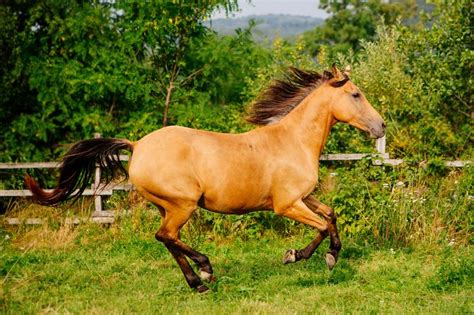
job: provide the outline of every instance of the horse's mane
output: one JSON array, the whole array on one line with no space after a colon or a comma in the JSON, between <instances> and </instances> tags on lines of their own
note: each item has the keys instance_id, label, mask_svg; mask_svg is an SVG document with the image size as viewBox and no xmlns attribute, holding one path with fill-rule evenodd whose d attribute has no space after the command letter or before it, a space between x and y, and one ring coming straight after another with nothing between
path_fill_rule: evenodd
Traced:
<instances>
[{"instance_id":1,"label":"horse's mane","mask_svg":"<svg viewBox=\"0 0 474 315\"><path fill-rule=\"evenodd\" d=\"M325 82L334 78L333 74L328 71L324 71L322 75L316 72L298 69L291 66L282 80L274 80L264 91L250 108L246 120L251 123L258 125L266 125L280 120L300 104L302 100L308 96L311 92ZM331 86L338 87L343 85L350 79L345 75L342 81L331 82Z\"/></svg>"}]
</instances>

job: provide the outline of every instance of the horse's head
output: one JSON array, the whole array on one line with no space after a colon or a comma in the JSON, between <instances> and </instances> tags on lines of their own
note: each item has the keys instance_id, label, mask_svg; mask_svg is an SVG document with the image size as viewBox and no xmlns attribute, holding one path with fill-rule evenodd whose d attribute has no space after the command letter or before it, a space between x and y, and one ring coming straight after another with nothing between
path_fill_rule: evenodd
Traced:
<instances>
[{"instance_id":1,"label":"horse's head","mask_svg":"<svg viewBox=\"0 0 474 315\"><path fill-rule=\"evenodd\" d=\"M326 76L330 76L332 78L326 82L332 89L331 107L333 116L335 120L347 123L357 128L368 132L372 138L380 138L384 136L386 128L384 121L380 114L373 108L364 95L355 84L350 81L348 75L350 69L348 68L342 72L333 65L332 73L326 72Z\"/></svg>"}]
</instances>

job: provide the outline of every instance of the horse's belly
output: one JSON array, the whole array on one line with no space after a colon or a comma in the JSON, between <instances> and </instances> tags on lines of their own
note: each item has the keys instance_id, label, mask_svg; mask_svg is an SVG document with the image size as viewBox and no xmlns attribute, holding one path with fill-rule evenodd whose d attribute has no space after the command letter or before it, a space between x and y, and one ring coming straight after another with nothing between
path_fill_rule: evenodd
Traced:
<instances>
[{"instance_id":1,"label":"horse's belly","mask_svg":"<svg viewBox=\"0 0 474 315\"><path fill-rule=\"evenodd\" d=\"M268 210L273 208L272 200L268 192L261 189L255 190L246 188L242 189L238 187L226 187L220 186L220 188L210 189L204 192L202 197L199 202L200 206L211 211L216 212L230 214L242 214L259 210Z\"/></svg>"}]
</instances>

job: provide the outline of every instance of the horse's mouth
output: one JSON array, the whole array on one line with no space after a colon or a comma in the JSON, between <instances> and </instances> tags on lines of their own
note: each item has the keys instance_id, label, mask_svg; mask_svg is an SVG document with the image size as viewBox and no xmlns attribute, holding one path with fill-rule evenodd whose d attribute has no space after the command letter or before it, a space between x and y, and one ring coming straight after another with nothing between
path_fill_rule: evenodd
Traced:
<instances>
[{"instance_id":1,"label":"horse's mouth","mask_svg":"<svg viewBox=\"0 0 474 315\"><path fill-rule=\"evenodd\" d=\"M374 128L370 128L369 133L370 137L374 139L378 139L384 137L385 135L385 130L384 128L378 129L378 130Z\"/></svg>"}]
</instances>

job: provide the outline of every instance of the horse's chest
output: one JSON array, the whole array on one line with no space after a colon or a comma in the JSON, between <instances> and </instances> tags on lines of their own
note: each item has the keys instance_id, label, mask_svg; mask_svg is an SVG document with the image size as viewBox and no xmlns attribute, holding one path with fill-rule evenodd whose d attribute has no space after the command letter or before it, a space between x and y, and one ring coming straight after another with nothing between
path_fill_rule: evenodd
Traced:
<instances>
[{"instance_id":1,"label":"horse's chest","mask_svg":"<svg viewBox=\"0 0 474 315\"><path fill-rule=\"evenodd\" d=\"M306 196L312 192L315 188L317 184L318 178L318 171L317 167L312 166L304 167L293 166L293 167L282 168L277 174L275 180L275 187L274 191L277 191L282 194L286 194L290 195L294 197L299 197Z\"/></svg>"}]
</instances>

